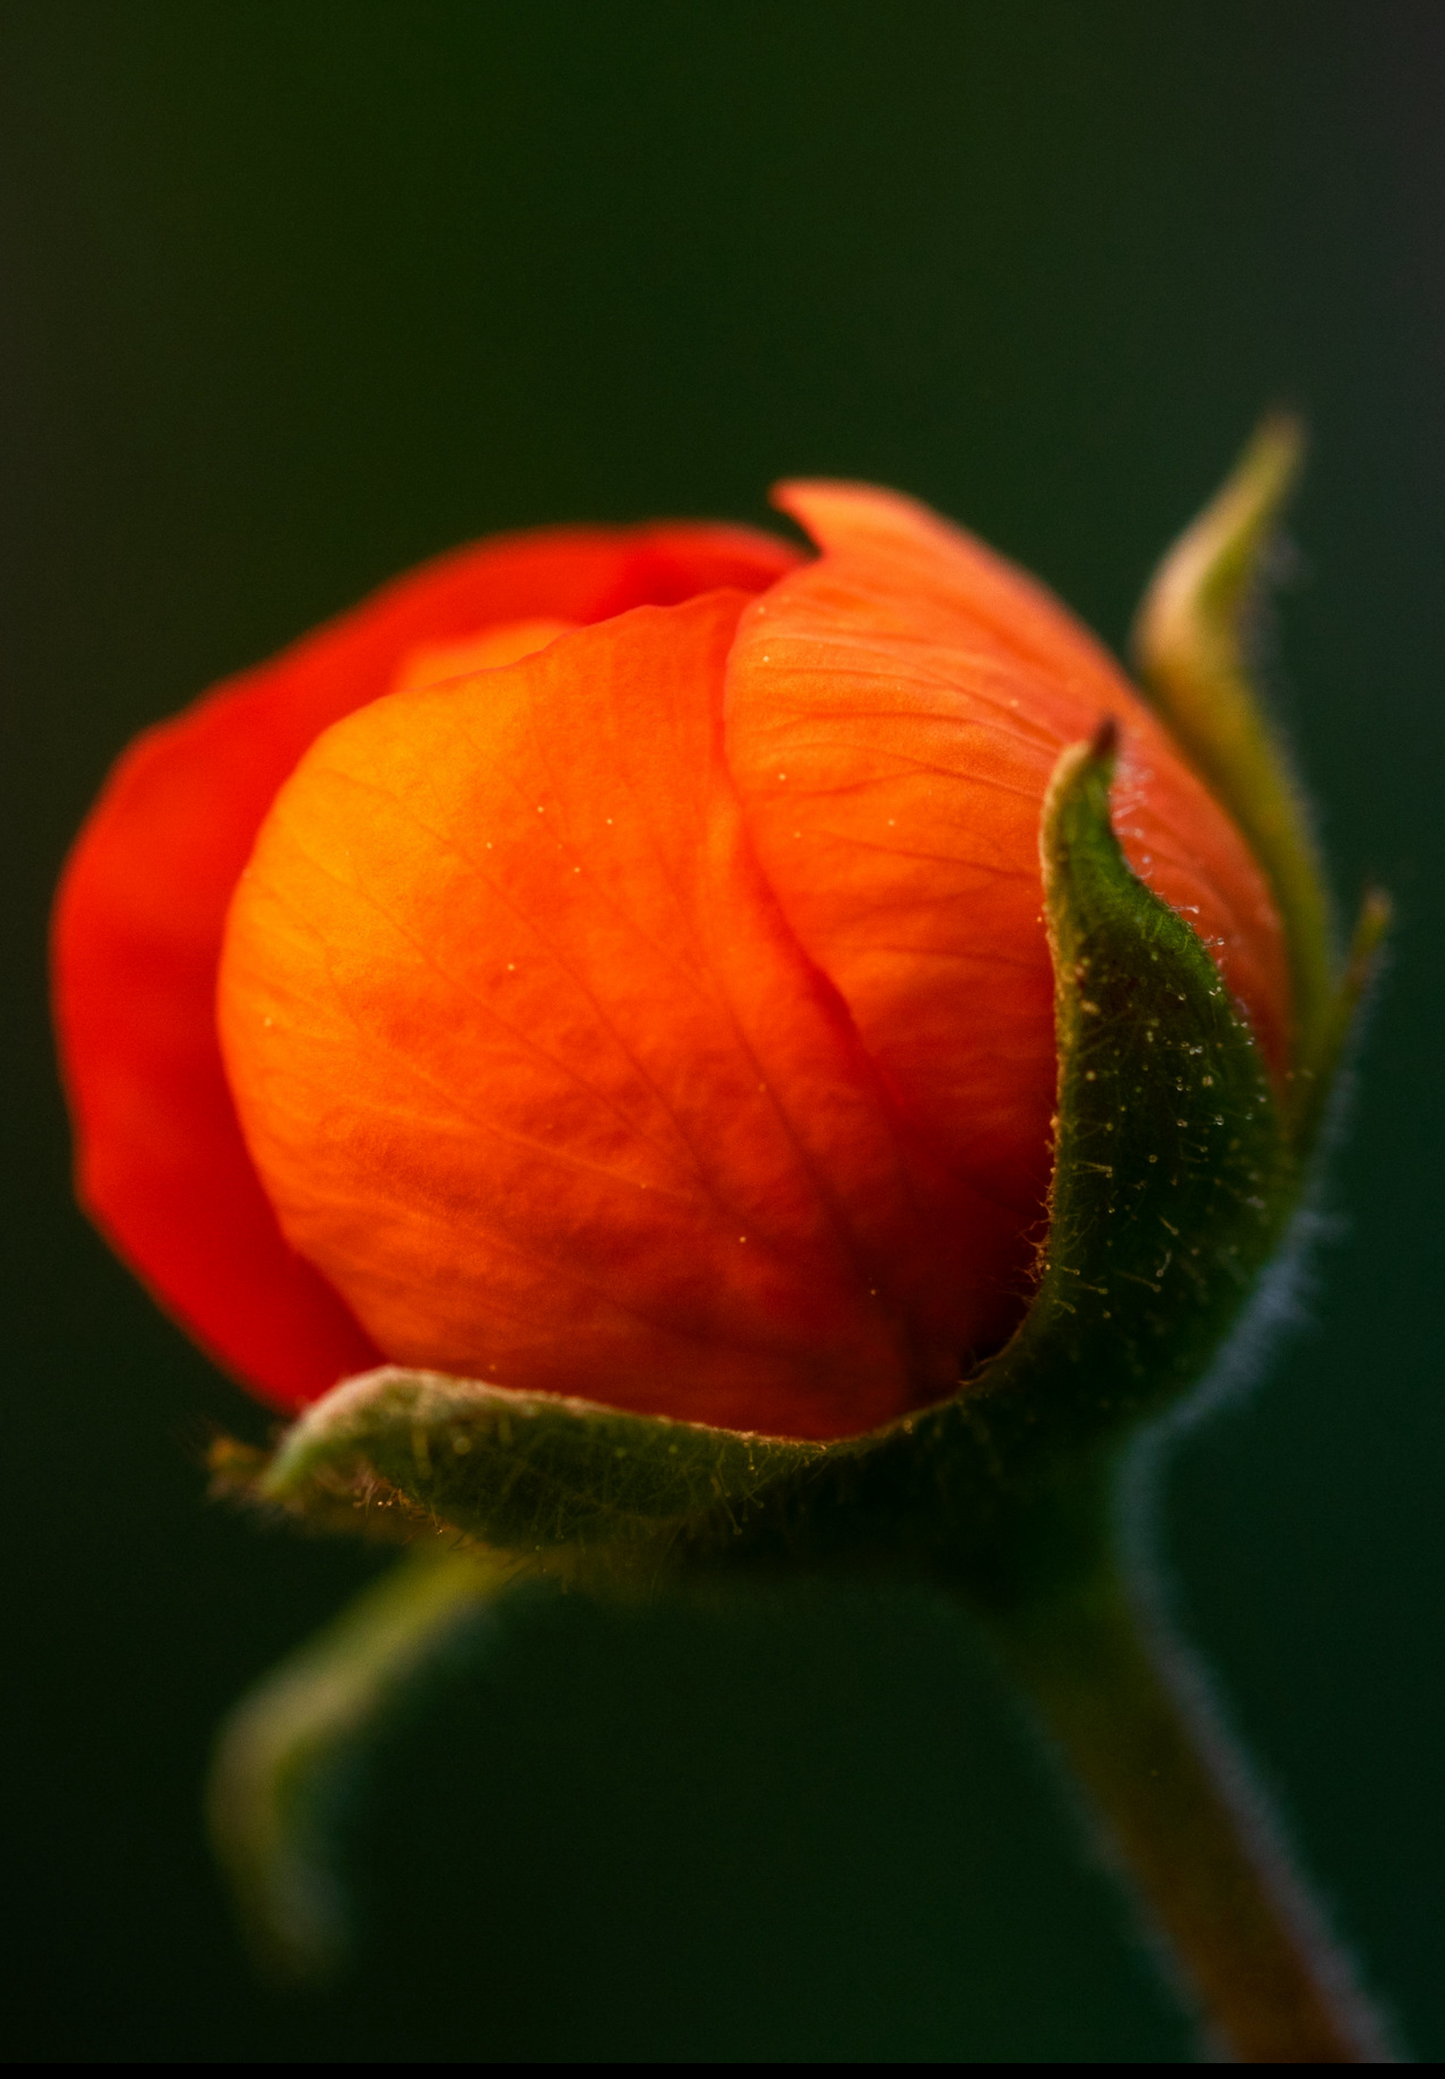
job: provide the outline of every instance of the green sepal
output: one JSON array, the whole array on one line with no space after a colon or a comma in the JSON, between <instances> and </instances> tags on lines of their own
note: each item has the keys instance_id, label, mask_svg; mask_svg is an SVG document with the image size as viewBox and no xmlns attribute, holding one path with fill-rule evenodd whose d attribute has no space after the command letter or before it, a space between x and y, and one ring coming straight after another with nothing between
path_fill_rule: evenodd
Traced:
<instances>
[{"instance_id":1,"label":"green sepal","mask_svg":"<svg viewBox=\"0 0 1445 2079\"><path fill-rule=\"evenodd\" d=\"M1039 1294L1017 1337L988 1377L994 1393L1029 1380L1054 1379L1052 1406L1073 1405L1079 1422L1105 1431L1155 1412L1201 1375L1279 1240L1298 1184L1269 1069L1213 958L1186 920L1133 875L1112 827L1108 795L1117 735L1109 723L1092 744L1065 752L1056 770L1044 812L1042 862L1055 980L1056 1035L1060 1066L1057 1152Z\"/></svg>"},{"instance_id":2,"label":"green sepal","mask_svg":"<svg viewBox=\"0 0 1445 2079\"><path fill-rule=\"evenodd\" d=\"M353 1514L463 1531L488 1546L538 1558L614 1545L631 1550L665 1544L715 1510L746 1510L766 1488L822 1459L829 1447L626 1413L581 1399L522 1393L448 1375L386 1367L343 1383L317 1403L285 1434L273 1458L250 1481L253 1497L317 1519L348 1505Z\"/></svg>"},{"instance_id":3,"label":"green sepal","mask_svg":"<svg viewBox=\"0 0 1445 2079\"><path fill-rule=\"evenodd\" d=\"M1145 690L1192 762L1245 835L1270 882L1284 928L1291 967L1297 1109L1313 1118L1318 1109L1312 1087L1326 1075L1325 1051L1336 1019L1336 980L1329 892L1305 797L1256 683L1254 626L1282 511L1300 472L1304 442L1300 423L1285 413L1265 418L1221 490L1166 554L1147 589L1134 623L1133 648Z\"/></svg>"},{"instance_id":4,"label":"green sepal","mask_svg":"<svg viewBox=\"0 0 1445 2079\"><path fill-rule=\"evenodd\" d=\"M1043 880L1055 975L1059 1073L1055 1171L1037 1295L1011 1344L962 1382L957 1396L871 1434L824 1445L715 1429L432 1374L385 1369L338 1386L295 1425L251 1487L258 1499L322 1520L351 1505L359 1528L380 1514L557 1565L714 1565L725 1559L992 1566L991 1551L1045 1494L1092 1487L1084 1466L1102 1464L1118 1438L1195 1383L1247 1298L1288 1217L1296 1178L1263 1059L1212 958L1187 923L1132 874L1111 827L1108 794L1114 751L1112 729L1060 759L1041 820Z\"/></svg>"},{"instance_id":5,"label":"green sepal","mask_svg":"<svg viewBox=\"0 0 1445 2079\"><path fill-rule=\"evenodd\" d=\"M929 1553L961 1584L983 1594L1016 1593L1020 1579L1089 1566L1102 1543L1120 1445L1202 1380L1280 1243L1298 1195L1299 1170L1261 1050L1192 926L1133 875L1113 829L1108 802L1117 738L1110 721L1092 743L1067 750L1056 767L1041 823L1041 855L1054 978L1059 1076L1055 1166L1037 1295L1013 1341L953 1399L915 1422L916 1475L905 1483L896 1439L869 1459L865 1483L876 1492L892 1482L896 1534L912 1519L927 1525Z\"/></svg>"}]
</instances>

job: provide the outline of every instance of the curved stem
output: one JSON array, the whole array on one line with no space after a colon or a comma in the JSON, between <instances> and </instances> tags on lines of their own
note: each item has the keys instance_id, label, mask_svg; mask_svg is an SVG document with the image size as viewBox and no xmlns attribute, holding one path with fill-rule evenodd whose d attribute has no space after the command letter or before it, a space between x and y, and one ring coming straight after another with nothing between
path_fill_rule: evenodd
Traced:
<instances>
[{"instance_id":1,"label":"curved stem","mask_svg":"<svg viewBox=\"0 0 1445 2079\"><path fill-rule=\"evenodd\" d=\"M1101 1571L1073 1586L986 1615L991 1631L1102 1824L1105 1846L1143 1900L1218 2048L1238 2062L1393 2062L1377 2023L1281 1846L1246 1766L1219 1728L1186 1659L1141 1612L1118 1571Z\"/></svg>"},{"instance_id":2,"label":"curved stem","mask_svg":"<svg viewBox=\"0 0 1445 2079\"><path fill-rule=\"evenodd\" d=\"M508 1585L509 1568L483 1555L426 1546L367 1588L340 1616L263 1678L228 1716L217 1741L208 1791L208 1815L213 1846L231 1882L243 1924L260 1961L286 1978L325 1976L343 1959L350 1918L345 1891L333 1867L328 1807L348 1761L417 1674Z\"/></svg>"}]
</instances>

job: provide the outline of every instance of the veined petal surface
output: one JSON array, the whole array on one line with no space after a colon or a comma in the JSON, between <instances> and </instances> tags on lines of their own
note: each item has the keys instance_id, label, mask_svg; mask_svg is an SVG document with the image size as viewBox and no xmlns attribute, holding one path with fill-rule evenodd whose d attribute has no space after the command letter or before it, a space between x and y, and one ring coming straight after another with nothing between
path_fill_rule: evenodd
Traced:
<instances>
[{"instance_id":1,"label":"veined petal surface","mask_svg":"<svg viewBox=\"0 0 1445 2079\"><path fill-rule=\"evenodd\" d=\"M927 1126L968 1215L954 1224L964 1250L979 1248L973 1209L986 1202L994 1241L1040 1218L1048 1179L1056 1071L1052 977L1041 910L1039 830L1043 798L1059 753L1113 713L1122 727L1113 814L1131 865L1209 944L1277 1070L1287 1053L1288 981L1279 924L1264 878L1241 837L1104 650L1043 587L912 500L857 484L799 483L782 487L777 502L807 528L822 552L745 611L729 665L725 749L760 861L801 944L847 1000L861 1039L902 1111Z\"/></svg>"},{"instance_id":2,"label":"veined petal surface","mask_svg":"<svg viewBox=\"0 0 1445 2079\"><path fill-rule=\"evenodd\" d=\"M492 541L448 555L399 580L266 664L230 679L176 718L144 733L118 762L72 852L57 901L53 938L55 1013L76 1137L79 1194L98 1225L171 1313L237 1377L282 1407L304 1403L379 1355L338 1294L284 1242L238 1130L216 1038L213 1000L225 915L237 878L278 788L315 737L338 718L380 696L430 649L467 640L502 622L589 623L645 602L671 603L723 584L757 592L798 560L788 546L744 529L683 523L626 529L559 528Z\"/></svg>"},{"instance_id":3,"label":"veined petal surface","mask_svg":"<svg viewBox=\"0 0 1445 2079\"><path fill-rule=\"evenodd\" d=\"M926 1149L904 1150L891 1105L836 992L796 944L749 847L720 746L723 673L745 597L733 591L579 630L516 664L374 703L326 732L281 791L236 893L222 969L220 1020L228 1068L250 1147L290 1242L327 1276L392 1360L533 1391L581 1394L618 1407L801 1437L855 1433L947 1390L997 1293L990 1263L949 1282L951 1247L932 1218Z\"/></svg>"}]
</instances>

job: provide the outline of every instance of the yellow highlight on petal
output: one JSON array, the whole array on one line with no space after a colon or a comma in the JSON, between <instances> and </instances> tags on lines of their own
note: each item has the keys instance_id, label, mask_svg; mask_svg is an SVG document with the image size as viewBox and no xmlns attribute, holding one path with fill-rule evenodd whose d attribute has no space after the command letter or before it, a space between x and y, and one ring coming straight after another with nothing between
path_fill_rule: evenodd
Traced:
<instances>
[{"instance_id":1,"label":"yellow highlight on petal","mask_svg":"<svg viewBox=\"0 0 1445 2079\"><path fill-rule=\"evenodd\" d=\"M486 670L511 664L540 650L578 625L570 620L536 617L493 625L468 638L452 642L420 645L406 654L393 685L393 692L418 692Z\"/></svg>"}]
</instances>

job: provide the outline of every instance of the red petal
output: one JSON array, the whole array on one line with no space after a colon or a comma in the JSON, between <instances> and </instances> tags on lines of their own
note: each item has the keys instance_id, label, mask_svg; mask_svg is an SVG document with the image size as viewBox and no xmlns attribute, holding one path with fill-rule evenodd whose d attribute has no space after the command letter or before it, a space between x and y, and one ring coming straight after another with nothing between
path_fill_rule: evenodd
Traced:
<instances>
[{"instance_id":1,"label":"red petal","mask_svg":"<svg viewBox=\"0 0 1445 2079\"><path fill-rule=\"evenodd\" d=\"M532 618L584 623L648 601L670 602L722 584L760 591L798 559L789 547L743 529L683 524L619 530L555 529L486 543L442 558L390 586L267 664L229 680L176 719L145 733L120 759L75 846L58 897L54 933L55 1013L76 1132L79 1194L93 1217L166 1307L235 1375L280 1405L299 1404L376 1359L376 1350L335 1292L284 1243L239 1135L215 1040L214 990L224 919L234 885L277 789L321 729L386 691L402 660L419 645L455 642L492 623Z\"/></svg>"}]
</instances>

